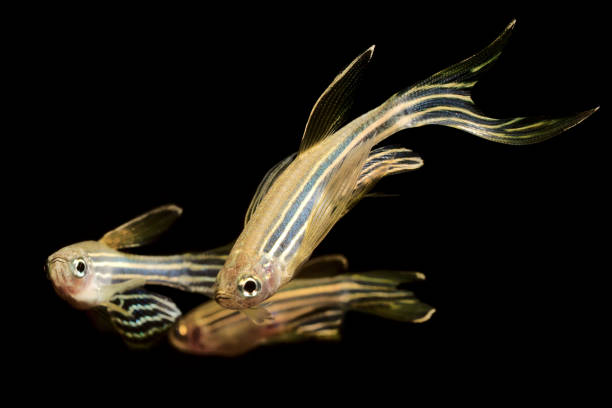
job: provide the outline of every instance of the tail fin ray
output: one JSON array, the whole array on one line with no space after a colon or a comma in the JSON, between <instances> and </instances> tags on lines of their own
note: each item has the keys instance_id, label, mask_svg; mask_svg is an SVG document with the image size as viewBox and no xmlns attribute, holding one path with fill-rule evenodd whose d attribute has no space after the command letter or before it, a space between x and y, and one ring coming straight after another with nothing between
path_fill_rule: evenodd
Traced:
<instances>
[{"instance_id":1,"label":"tail fin ray","mask_svg":"<svg viewBox=\"0 0 612 408\"><path fill-rule=\"evenodd\" d=\"M413 292L397 288L400 284L423 280L426 278L422 273L401 271L374 271L366 273L351 275L353 281L372 290L373 296L359 296L349 301L349 309L379 316L398 321L420 323L428 320L436 312L434 308L420 301L414 296Z\"/></svg>"},{"instance_id":2,"label":"tail fin ray","mask_svg":"<svg viewBox=\"0 0 612 408\"><path fill-rule=\"evenodd\" d=\"M521 117L502 119L492 118L480 111L472 99L471 92L481 74L489 69L499 57L511 34L515 21L512 21L500 36L495 39L490 45L474 55L441 71L397 94L389 100L390 109L395 113L396 122L392 129L384 133L388 135L402 129L434 124L453 127L494 142L516 145L521 145L537 143L551 138L581 122L597 110L596 108L565 117Z\"/></svg>"}]
</instances>

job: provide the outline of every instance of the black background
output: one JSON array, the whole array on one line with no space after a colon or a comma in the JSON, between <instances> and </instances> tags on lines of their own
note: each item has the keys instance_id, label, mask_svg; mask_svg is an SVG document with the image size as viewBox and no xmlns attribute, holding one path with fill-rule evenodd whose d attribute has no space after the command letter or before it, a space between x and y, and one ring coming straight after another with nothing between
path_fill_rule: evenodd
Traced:
<instances>
[{"instance_id":1,"label":"black background","mask_svg":"<svg viewBox=\"0 0 612 408\"><path fill-rule=\"evenodd\" d=\"M20 71L14 82L21 89L13 104L23 115L16 136L22 147L4 153L18 162L7 175L15 188L22 234L16 246L28 253L16 270L24 281L10 290L23 318L9 336L18 341L19 365L28 380L73 390L76 384L108 384L108 393L119 383L129 392L138 383L152 394L166 388L186 398L193 391L205 402L211 393L238 402L273 400L285 389L297 395L312 395L326 388L340 396L374 394L407 399L424 388L431 397L447 394L473 399L490 392L496 399L522 398L526 391L540 391L540 395L588 395L600 385L592 369L607 358L607 264L602 263L608 244L607 168L609 128L604 128L604 23L595 10L581 14L573 10L546 10L536 13L495 6L459 12L431 4L420 9L383 3L341 10L302 5L270 7L229 5L221 9L36 9L14 35L21 57L16 59ZM404 131L383 142L401 144L421 154L426 165L418 171L382 180L375 191L401 194L394 198L365 199L335 227L314 254L344 253L355 272L382 268L420 270L428 280L412 289L438 311L427 324L410 325L349 313L340 343L304 343L261 348L237 359L185 356L164 345L145 353L127 350L118 338L95 328L85 313L72 309L56 296L41 267L49 254L71 243L98 238L117 225L156 206L173 202L184 208L184 215L160 242L138 253L161 254L210 249L227 243L239 234L248 203L263 174L274 164L297 149L310 108L335 75L358 54L374 43L377 48L355 104L354 115L367 111L406 86L475 53L493 40L514 17L518 19L513 37L494 69L486 74L474 91L474 100L491 116L564 115L602 105L601 110L577 127L543 144L521 147L495 144L450 128L432 126ZM196 305L201 299L174 293L183 309Z\"/></svg>"}]
</instances>

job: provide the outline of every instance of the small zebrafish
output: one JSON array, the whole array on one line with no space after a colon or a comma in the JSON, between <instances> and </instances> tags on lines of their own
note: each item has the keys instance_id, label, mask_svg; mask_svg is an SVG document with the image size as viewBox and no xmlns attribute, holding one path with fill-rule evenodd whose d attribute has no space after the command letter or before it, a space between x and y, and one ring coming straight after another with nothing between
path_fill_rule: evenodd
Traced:
<instances>
[{"instance_id":1,"label":"small zebrafish","mask_svg":"<svg viewBox=\"0 0 612 408\"><path fill-rule=\"evenodd\" d=\"M513 20L501 35L480 52L394 95L381 105L341 127L352 99L356 83L371 58L374 47L369 48L338 75L317 101L310 114L297 155L282 162L270 173L251 203L244 228L217 277L214 299L222 306L232 309L254 308L292 279L298 267L305 262L335 224L360 198L355 185L361 174L367 167L372 147L401 130L431 124L450 126L494 142L522 145L544 141L578 124L599 108L592 109L572 116L556 118L541 118L518 117L507 119L496 119L481 113L472 100L471 91L481 75L498 60L515 24Z\"/></svg>"},{"instance_id":2,"label":"small zebrafish","mask_svg":"<svg viewBox=\"0 0 612 408\"><path fill-rule=\"evenodd\" d=\"M217 274L226 259L229 246L205 252L166 256L149 256L129 254L119 249L141 246L150 243L171 226L182 213L182 209L174 205L166 205L154 209L130 221L107 233L99 241L85 241L65 247L48 257L45 267L58 295L78 309L105 308L114 327L130 345L144 345L171 326L181 312L171 299L143 288L144 285L163 285L212 297L212 288Z\"/></svg>"},{"instance_id":3,"label":"small zebrafish","mask_svg":"<svg viewBox=\"0 0 612 408\"><path fill-rule=\"evenodd\" d=\"M230 356L239 355L265 344L292 342L310 339L329 340L339 340L341 326L346 312L351 310L375 315L394 320L412 322L423 322L429 319L436 309L419 301L412 292L398 289L398 285L425 279L424 275L417 272L389 271L374 271L365 273L349 274L346 269L348 264L344 257L338 255L315 258L300 269L299 276L262 304L272 317L263 324L255 323L237 310L225 309L213 301L205 303L179 319L174 329L169 332L170 343L181 351L194 354Z\"/></svg>"}]
</instances>

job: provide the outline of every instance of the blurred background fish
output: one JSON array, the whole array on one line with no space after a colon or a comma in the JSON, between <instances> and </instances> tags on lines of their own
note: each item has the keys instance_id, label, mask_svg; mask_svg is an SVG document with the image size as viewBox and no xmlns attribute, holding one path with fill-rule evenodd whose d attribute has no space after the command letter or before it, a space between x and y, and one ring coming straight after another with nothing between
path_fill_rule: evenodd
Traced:
<instances>
[{"instance_id":1,"label":"blurred background fish","mask_svg":"<svg viewBox=\"0 0 612 408\"><path fill-rule=\"evenodd\" d=\"M193 354L231 356L239 355L262 345L269 344L301 341L310 339L323 340L339 340L341 327L347 310L373 314L385 318L400 321L417 323L427 321L435 311L433 307L419 301L412 292L397 288L401 284L424 280L425 276L418 272L392 271L375 271L351 274L347 272L348 263L342 255L315 258L300 269L299 277L284 287L276 294L264 302L263 306L273 317L264 324L258 325L238 311L223 308L213 301L209 301L180 318L174 329L169 332L171 344L179 350Z\"/></svg>"}]
</instances>

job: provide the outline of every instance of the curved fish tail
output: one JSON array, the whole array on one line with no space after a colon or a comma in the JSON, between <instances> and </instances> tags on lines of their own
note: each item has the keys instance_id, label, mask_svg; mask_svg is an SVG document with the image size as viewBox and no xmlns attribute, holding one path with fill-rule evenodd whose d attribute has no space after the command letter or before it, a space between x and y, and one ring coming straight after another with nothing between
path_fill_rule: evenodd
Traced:
<instances>
[{"instance_id":1,"label":"curved fish tail","mask_svg":"<svg viewBox=\"0 0 612 408\"><path fill-rule=\"evenodd\" d=\"M435 309L416 298L413 292L397 288L401 284L424 280L425 276L418 272L396 271L374 271L370 272L351 275L351 280L359 285L360 289L349 295L348 309L376 315L385 318L399 321L419 323L426 321L433 315Z\"/></svg>"},{"instance_id":2,"label":"curved fish tail","mask_svg":"<svg viewBox=\"0 0 612 408\"><path fill-rule=\"evenodd\" d=\"M532 144L546 140L578 124L596 111L598 107L572 115L563 117L519 117L503 119L492 118L481 112L472 99L471 93L481 74L489 69L499 57L511 34L516 21L512 21L500 36L495 39L490 45L474 55L452 66L437 73L392 97L389 102L393 110L400 112L394 127L395 131L406 128L434 124L453 127L494 142L517 145Z\"/></svg>"}]
</instances>

